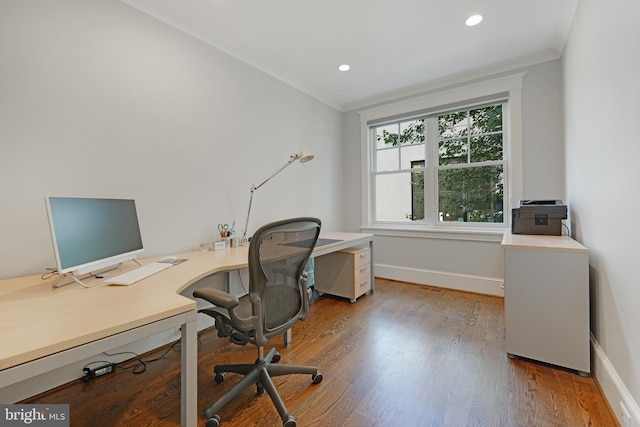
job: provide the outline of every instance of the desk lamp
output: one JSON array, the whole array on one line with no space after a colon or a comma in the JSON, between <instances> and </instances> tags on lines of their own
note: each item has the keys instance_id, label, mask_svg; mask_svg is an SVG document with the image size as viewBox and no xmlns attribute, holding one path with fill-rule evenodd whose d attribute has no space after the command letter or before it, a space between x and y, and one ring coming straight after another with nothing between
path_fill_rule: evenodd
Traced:
<instances>
[{"instance_id":1,"label":"desk lamp","mask_svg":"<svg viewBox=\"0 0 640 427\"><path fill-rule=\"evenodd\" d=\"M260 183L261 184L251 186L250 191L251 192L250 197L246 220L241 241L242 245L248 245L248 240L246 236L250 213L252 205L252 201L254 192L274 177L281 172L288 166L298 160L302 163L306 163L314 158L313 154L306 150L303 150L298 153L291 154L289 161L281 167Z\"/></svg>"}]
</instances>

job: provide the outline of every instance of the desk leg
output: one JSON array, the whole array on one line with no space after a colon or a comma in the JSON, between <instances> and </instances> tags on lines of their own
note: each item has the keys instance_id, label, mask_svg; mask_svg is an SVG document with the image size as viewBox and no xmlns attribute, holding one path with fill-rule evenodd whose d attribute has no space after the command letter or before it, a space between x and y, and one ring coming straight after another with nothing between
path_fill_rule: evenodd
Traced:
<instances>
[{"instance_id":1,"label":"desk leg","mask_svg":"<svg viewBox=\"0 0 640 427\"><path fill-rule=\"evenodd\" d=\"M181 337L182 341L181 346L181 427L195 427L197 423L197 386L197 357L198 353L197 340L197 330L196 311L187 313L187 322L182 325L181 332Z\"/></svg>"},{"instance_id":2,"label":"desk leg","mask_svg":"<svg viewBox=\"0 0 640 427\"><path fill-rule=\"evenodd\" d=\"M370 249L370 274L371 292L373 292L375 288L375 284L374 265L374 252L373 241L372 239L369 243Z\"/></svg>"},{"instance_id":3,"label":"desk leg","mask_svg":"<svg viewBox=\"0 0 640 427\"><path fill-rule=\"evenodd\" d=\"M230 293L230 273L231 272L227 271L223 273L224 275L224 291L228 293Z\"/></svg>"},{"instance_id":4,"label":"desk leg","mask_svg":"<svg viewBox=\"0 0 640 427\"><path fill-rule=\"evenodd\" d=\"M288 329L283 335L283 340L284 346L288 347L291 344L292 340L292 334L291 329Z\"/></svg>"}]
</instances>

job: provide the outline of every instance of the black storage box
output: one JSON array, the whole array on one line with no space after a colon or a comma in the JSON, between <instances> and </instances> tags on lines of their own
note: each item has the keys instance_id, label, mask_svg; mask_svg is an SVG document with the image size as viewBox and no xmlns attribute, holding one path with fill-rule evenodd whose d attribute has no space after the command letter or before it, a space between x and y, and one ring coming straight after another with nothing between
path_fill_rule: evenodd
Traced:
<instances>
[{"instance_id":1,"label":"black storage box","mask_svg":"<svg viewBox=\"0 0 640 427\"><path fill-rule=\"evenodd\" d=\"M562 200L521 200L519 204L519 208L512 208L512 234L519 234L546 235L562 235L562 220L567 218L567 207L563 204Z\"/></svg>"}]
</instances>

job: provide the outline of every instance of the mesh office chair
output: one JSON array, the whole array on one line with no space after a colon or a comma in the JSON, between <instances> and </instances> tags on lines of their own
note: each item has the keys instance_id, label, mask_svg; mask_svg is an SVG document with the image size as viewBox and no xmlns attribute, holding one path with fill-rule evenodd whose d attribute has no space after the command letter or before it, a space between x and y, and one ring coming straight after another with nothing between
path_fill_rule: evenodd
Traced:
<instances>
[{"instance_id":1,"label":"mesh office chair","mask_svg":"<svg viewBox=\"0 0 640 427\"><path fill-rule=\"evenodd\" d=\"M242 345L252 343L258 347L258 357L254 364L218 365L214 369L216 383L224 381L226 371L241 374L245 376L223 396L206 410L207 427L219 427L220 419L216 412L253 384L257 385L257 393L261 394L266 390L278 411L285 427L296 427L295 418L289 414L270 377L291 374L310 374L313 384L321 383L323 377L314 366L275 365L281 358L273 347L264 357L264 347L269 339L281 335L291 328L297 321L306 319L309 308L309 299L304 269L316 244L321 225L320 220L315 218L293 218L268 224L257 230L251 241L249 249L249 271L250 277L249 294L240 299L217 289L205 288L194 291L193 296L211 302L215 307L199 310L215 319L215 324L219 337L229 337L231 342Z\"/></svg>"}]
</instances>

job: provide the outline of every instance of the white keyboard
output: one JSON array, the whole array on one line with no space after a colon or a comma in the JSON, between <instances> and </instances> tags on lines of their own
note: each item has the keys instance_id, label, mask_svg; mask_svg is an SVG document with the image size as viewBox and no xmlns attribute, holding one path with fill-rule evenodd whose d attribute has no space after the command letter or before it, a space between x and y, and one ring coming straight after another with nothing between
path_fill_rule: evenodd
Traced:
<instances>
[{"instance_id":1,"label":"white keyboard","mask_svg":"<svg viewBox=\"0 0 640 427\"><path fill-rule=\"evenodd\" d=\"M121 274L109 277L104 279L104 283L115 285L130 285L161 271L172 266L172 263L167 263L153 262L134 269Z\"/></svg>"}]
</instances>

